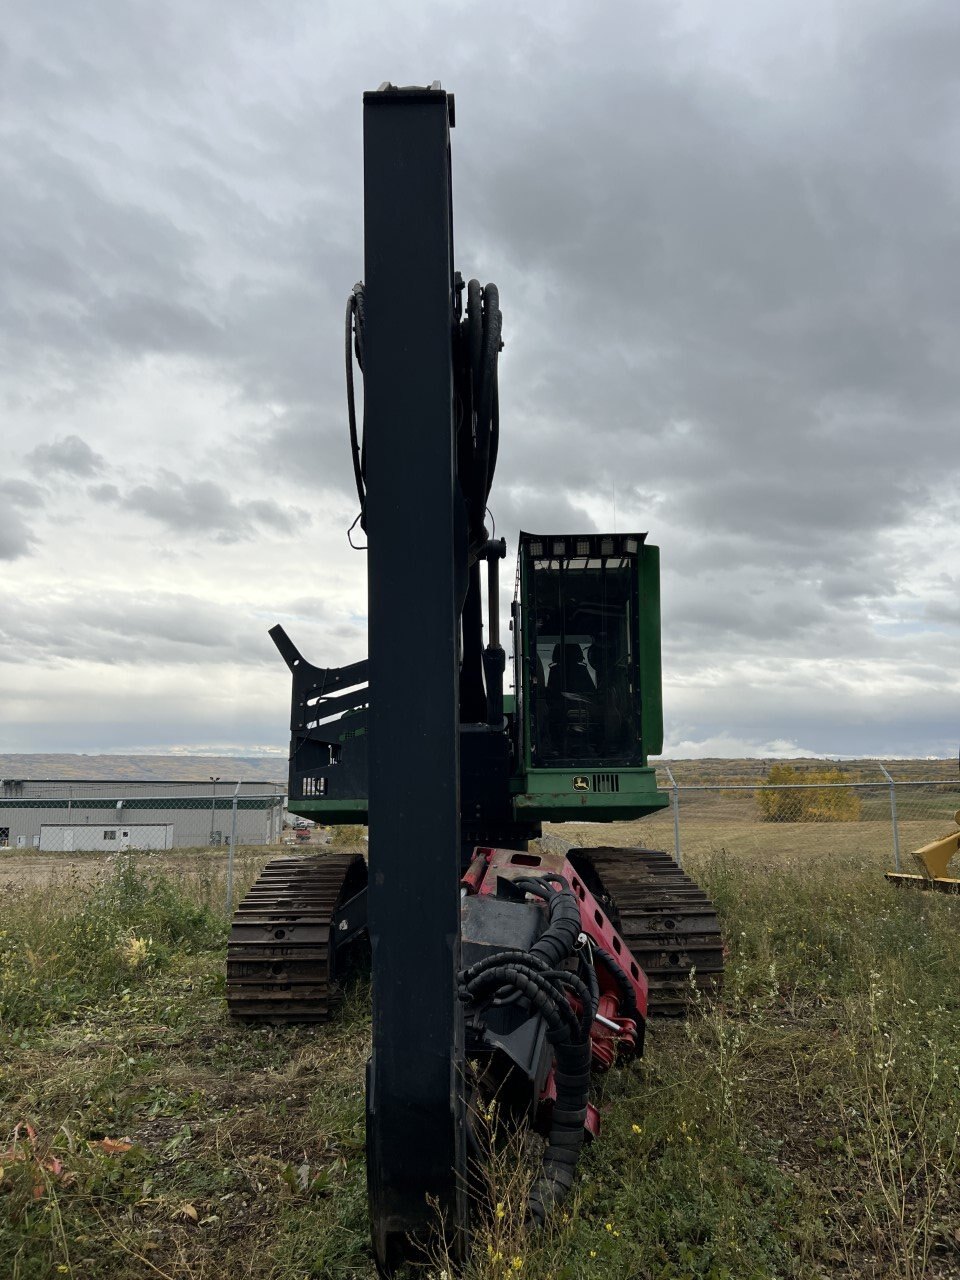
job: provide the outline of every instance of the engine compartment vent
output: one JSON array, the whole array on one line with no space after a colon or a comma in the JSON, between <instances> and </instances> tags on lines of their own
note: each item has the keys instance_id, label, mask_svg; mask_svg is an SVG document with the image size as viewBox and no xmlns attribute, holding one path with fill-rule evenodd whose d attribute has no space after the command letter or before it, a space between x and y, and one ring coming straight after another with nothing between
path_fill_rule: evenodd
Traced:
<instances>
[{"instance_id":1,"label":"engine compartment vent","mask_svg":"<svg viewBox=\"0 0 960 1280\"><path fill-rule=\"evenodd\" d=\"M592 788L594 792L608 793L619 792L620 788L620 781L619 774L615 773L598 773L592 775Z\"/></svg>"}]
</instances>

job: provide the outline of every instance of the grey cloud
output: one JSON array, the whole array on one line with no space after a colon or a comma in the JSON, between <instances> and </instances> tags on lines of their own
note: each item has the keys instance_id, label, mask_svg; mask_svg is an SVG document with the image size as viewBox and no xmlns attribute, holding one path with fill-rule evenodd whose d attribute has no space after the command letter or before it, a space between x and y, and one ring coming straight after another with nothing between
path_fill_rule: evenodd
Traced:
<instances>
[{"instance_id":1,"label":"grey cloud","mask_svg":"<svg viewBox=\"0 0 960 1280\"><path fill-rule=\"evenodd\" d=\"M32 512L43 505L43 493L37 486L27 481L15 479L0 480L0 560L12 561L29 554L34 548L37 541L21 512Z\"/></svg>"},{"instance_id":2,"label":"grey cloud","mask_svg":"<svg viewBox=\"0 0 960 1280\"><path fill-rule=\"evenodd\" d=\"M102 470L105 464L105 459L76 434L69 434L48 444L38 445L26 455L26 461L31 470L40 477L53 472L59 472L83 478L95 475Z\"/></svg>"},{"instance_id":3,"label":"grey cloud","mask_svg":"<svg viewBox=\"0 0 960 1280\"><path fill-rule=\"evenodd\" d=\"M247 500L238 506L245 520L253 520L273 528L282 533L292 533L298 521L309 525L310 519L308 513L301 508L282 508L271 499Z\"/></svg>"},{"instance_id":4,"label":"grey cloud","mask_svg":"<svg viewBox=\"0 0 960 1280\"><path fill-rule=\"evenodd\" d=\"M33 509L43 504L44 498L43 491L36 485L31 482L17 479L0 480L0 497L4 506L13 505L27 509Z\"/></svg>"},{"instance_id":5,"label":"grey cloud","mask_svg":"<svg viewBox=\"0 0 960 1280\"><path fill-rule=\"evenodd\" d=\"M594 528L594 522L583 508L578 506L574 498L564 492L543 487L532 476L530 484L501 483L491 496L490 509L497 523L498 537L506 530L514 531L521 528L529 532L551 533L570 532L591 532Z\"/></svg>"},{"instance_id":6,"label":"grey cloud","mask_svg":"<svg viewBox=\"0 0 960 1280\"><path fill-rule=\"evenodd\" d=\"M12 348L32 365L46 346L80 361L112 362L119 351L194 350L200 345L213 346L210 334L196 319L195 243L192 236L175 225L170 217L129 200L97 180L95 166L86 166L35 132L16 134L5 158L7 199L0 233L5 265L5 306L0 321Z\"/></svg>"},{"instance_id":7,"label":"grey cloud","mask_svg":"<svg viewBox=\"0 0 960 1280\"><path fill-rule=\"evenodd\" d=\"M131 291L124 298L103 300L98 309L97 319L102 337L117 346L136 352L175 353L205 349L214 355L220 332L218 324L194 305L174 302Z\"/></svg>"},{"instance_id":8,"label":"grey cloud","mask_svg":"<svg viewBox=\"0 0 960 1280\"><path fill-rule=\"evenodd\" d=\"M758 743L789 735L837 751L860 730L875 744L895 742L866 692L834 716L829 690L806 674L808 707L790 702L786 680L710 709L713 675L739 658L885 663L885 689L914 649L914 670L936 671L956 648L955 589L929 585L933 522L947 530L960 465L955 448L960 275L955 80L960 35L953 0L870 0L837 8L821 33L819 11L787 2L769 22L695 2L682 21L669 3L620 7L610 23L583 5L543 11L495 0L480 13L429 3L383 13L340 29L318 8L294 5L283 25L268 4L174 4L168 21L112 0L91 14L42 0L12 30L7 83L18 118L5 163L0 324L13 357L9 404L57 396L57 426L67 432L74 403L99 419L98 397L111 378L159 358L243 410L228 456L238 483L154 474L153 440L132 438L119 465L139 480L132 491L95 483L88 493L214 544L271 529L311 558L323 549L300 537L307 518L281 496L309 491L346 512L354 502L342 402L342 299L363 268L359 89L438 57L460 108L453 144L458 267L500 283L505 317L501 462L491 501L499 532L606 524L616 487L618 524L646 529L663 548L665 653L702 710L686 715L684 738L700 742L740 721ZM0 554L25 554L31 507L4 501ZM922 740L922 716L893 708L904 742ZM912 610L925 629L911 639L891 634ZM90 448L117 453L84 427ZM310 571L321 595L327 581L322 566ZM497 65L496 93L483 67ZM943 726L929 703L931 734Z\"/></svg>"},{"instance_id":9,"label":"grey cloud","mask_svg":"<svg viewBox=\"0 0 960 1280\"><path fill-rule=\"evenodd\" d=\"M264 681L286 686L286 669L267 631L279 619L310 660L332 667L361 658L365 652L365 635L361 623L343 616L315 598L278 602L276 608L258 610L242 599L226 605L184 592L139 591L135 596L105 585L93 601L84 590L64 590L49 598L20 599L10 590L0 591L0 667L15 671L17 664L26 663L33 670L63 667L63 663L78 662L103 671L105 685L116 684L119 669L149 668L153 672L167 667L174 673L173 686L183 683L185 671L207 671L214 667L260 671ZM284 712L280 698L275 733L279 734Z\"/></svg>"},{"instance_id":10,"label":"grey cloud","mask_svg":"<svg viewBox=\"0 0 960 1280\"><path fill-rule=\"evenodd\" d=\"M732 732L759 743L768 739L770 694L777 696L778 724L786 727L783 736L802 743L807 750L824 755L854 755L866 753L889 757L933 754L956 755L956 726L939 687L926 696L912 695L868 701L827 682L814 681L795 691L775 684L752 691L741 680L725 682L695 703L682 688L668 689L672 709L668 716L667 742L716 737Z\"/></svg>"},{"instance_id":11,"label":"grey cloud","mask_svg":"<svg viewBox=\"0 0 960 1280\"><path fill-rule=\"evenodd\" d=\"M952 626L960 625L960 598L955 597L952 601L939 600L930 602L925 606L925 617L932 622Z\"/></svg>"},{"instance_id":12,"label":"grey cloud","mask_svg":"<svg viewBox=\"0 0 960 1280\"><path fill-rule=\"evenodd\" d=\"M51 599L15 603L9 592L2 608L4 621L0 636L0 662L29 662L33 665L59 664L66 660L92 662L109 667L121 665L178 666L229 662L241 665L260 665L273 662L275 654L264 629L241 610L184 594L145 592L135 597L105 587L94 603L83 593L63 593Z\"/></svg>"},{"instance_id":13,"label":"grey cloud","mask_svg":"<svg viewBox=\"0 0 960 1280\"><path fill-rule=\"evenodd\" d=\"M345 401L334 392L325 402L309 407L288 408L279 420L246 442L254 465L262 468L272 477L297 477L297 483L308 487L338 492L348 504L356 503L356 492L347 432Z\"/></svg>"},{"instance_id":14,"label":"grey cloud","mask_svg":"<svg viewBox=\"0 0 960 1280\"><path fill-rule=\"evenodd\" d=\"M954 330L960 229L949 181L930 156L939 122L923 121L924 148L902 127L891 153L863 147L859 133L877 100L868 62L807 103L803 120L759 112L749 96L697 66L682 76L668 74L669 50L653 49L664 65L644 57L632 77L620 65L636 51L620 29L604 46L617 89L601 96L588 90L593 68L564 67L573 77L558 109L553 97L534 99L506 148L479 157L493 172L482 188L486 238L508 246L512 281L540 272L543 302L524 318L542 323L536 337L513 338L508 310L506 360L525 357L527 380L547 404L519 391L522 412L554 415L556 435L577 448L541 450L542 462L565 488L578 468L594 483L615 456L626 473L642 474L683 507L689 523L723 533L737 527L759 540L772 530L765 557L771 562L786 545L851 527L863 535L900 523L925 500L951 454L952 406L960 386L945 336ZM684 443L664 449L664 431L677 420L693 426ZM863 430L859 401L874 405L875 431ZM505 395L505 433L510 431L510 402ZM915 447L921 430L929 448Z\"/></svg>"},{"instance_id":15,"label":"grey cloud","mask_svg":"<svg viewBox=\"0 0 960 1280\"><path fill-rule=\"evenodd\" d=\"M155 752L161 743L164 751L179 754L180 744L190 744L188 754L207 754L213 742L233 751L279 755L276 778L286 778L286 736L267 697L252 698L252 688L244 688L245 711L242 720L232 715L227 723L199 701L194 690L186 693L176 688L159 696L148 688L132 692L125 689L120 697L112 698L109 682L104 681L90 698L65 707L41 706L30 719L9 718L4 721L2 744L6 752L31 753L38 752L92 754L102 753L133 755Z\"/></svg>"},{"instance_id":16,"label":"grey cloud","mask_svg":"<svg viewBox=\"0 0 960 1280\"><path fill-rule=\"evenodd\" d=\"M35 540L19 514L6 506L0 495L0 560L14 560L29 553Z\"/></svg>"},{"instance_id":17,"label":"grey cloud","mask_svg":"<svg viewBox=\"0 0 960 1280\"><path fill-rule=\"evenodd\" d=\"M810 636L831 619L831 611L822 604L815 591L742 578L735 582L701 584L679 598L668 595L663 607L671 633L671 642L702 650L708 645L714 653L730 644L739 645L748 640L757 652L776 652L788 636L795 646L801 635Z\"/></svg>"},{"instance_id":18,"label":"grey cloud","mask_svg":"<svg viewBox=\"0 0 960 1280\"><path fill-rule=\"evenodd\" d=\"M297 507L283 507L272 499L243 500L233 498L224 486L209 480L185 480L168 471L160 470L155 483L137 485L121 498L121 506L154 518L175 533L187 535L205 532L222 542L231 542L254 536L257 525L266 526L282 534L289 535L310 522L309 513Z\"/></svg>"},{"instance_id":19,"label":"grey cloud","mask_svg":"<svg viewBox=\"0 0 960 1280\"><path fill-rule=\"evenodd\" d=\"M115 484L109 483L101 483L88 486L87 491L88 495L96 501L107 503L112 503L119 502L120 498L120 490Z\"/></svg>"}]
</instances>

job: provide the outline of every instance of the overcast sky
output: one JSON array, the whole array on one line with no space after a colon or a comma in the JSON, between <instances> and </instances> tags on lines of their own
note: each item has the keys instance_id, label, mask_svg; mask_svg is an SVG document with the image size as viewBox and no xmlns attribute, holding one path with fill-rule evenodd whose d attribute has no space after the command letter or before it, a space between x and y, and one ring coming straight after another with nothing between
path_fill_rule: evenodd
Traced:
<instances>
[{"instance_id":1,"label":"overcast sky","mask_svg":"<svg viewBox=\"0 0 960 1280\"><path fill-rule=\"evenodd\" d=\"M456 94L454 193L458 268L500 284L506 345L500 366L503 442L491 509L514 554L518 530L638 528L661 546L667 754L953 754L960 732L960 78L960 7L955 0L817 0L422 3L34 0L7 13L0 39L0 368L0 751L286 750L289 679L265 632L280 619L313 662L332 666L365 654L365 562L344 537L355 512L343 405L342 316L345 296L362 273L361 93L382 83L441 83Z\"/></svg>"}]
</instances>

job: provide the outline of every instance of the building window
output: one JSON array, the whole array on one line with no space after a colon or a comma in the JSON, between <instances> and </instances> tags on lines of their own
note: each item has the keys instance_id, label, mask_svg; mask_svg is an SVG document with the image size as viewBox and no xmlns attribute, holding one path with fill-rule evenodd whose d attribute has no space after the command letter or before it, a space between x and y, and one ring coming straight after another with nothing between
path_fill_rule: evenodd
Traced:
<instances>
[{"instance_id":1,"label":"building window","mask_svg":"<svg viewBox=\"0 0 960 1280\"><path fill-rule=\"evenodd\" d=\"M103 835L104 840L114 841L116 838L116 829L108 830L104 830Z\"/></svg>"}]
</instances>

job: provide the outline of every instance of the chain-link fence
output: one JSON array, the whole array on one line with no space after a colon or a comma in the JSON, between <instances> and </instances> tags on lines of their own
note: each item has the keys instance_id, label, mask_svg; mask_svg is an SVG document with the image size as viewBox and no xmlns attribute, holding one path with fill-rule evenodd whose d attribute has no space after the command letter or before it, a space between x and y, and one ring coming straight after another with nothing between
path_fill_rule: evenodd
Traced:
<instances>
[{"instance_id":1,"label":"chain-link fence","mask_svg":"<svg viewBox=\"0 0 960 1280\"><path fill-rule=\"evenodd\" d=\"M209 783L151 783L69 782L61 780L0 782L0 847L52 855L91 854L117 855L135 851L167 851L189 849L213 849L225 852L227 911L232 909L235 853L238 847L277 845L282 840L286 807L286 792L279 784L240 782L211 778Z\"/></svg>"},{"instance_id":2,"label":"chain-link fence","mask_svg":"<svg viewBox=\"0 0 960 1280\"><path fill-rule=\"evenodd\" d=\"M895 777L887 766L877 763L857 766L770 764L759 776L752 762L724 762L742 766L731 778L692 781L691 772L676 765L658 767L659 786L670 798L669 808L642 822L644 844L673 850L681 864L685 853L704 853L723 847L745 853L768 853L775 847L778 855L882 853L897 870L912 851L955 830L954 815L960 808L960 777ZM916 765L930 762L910 762L912 774L920 773Z\"/></svg>"},{"instance_id":3,"label":"chain-link fence","mask_svg":"<svg viewBox=\"0 0 960 1280\"><path fill-rule=\"evenodd\" d=\"M658 783L670 804L628 833L629 841L674 851L681 863L686 853L708 852L723 847L739 852L786 855L879 853L894 866L910 863L909 852L950 833L960 802L960 779L944 761L779 762L718 760L659 763ZM285 827L286 798L281 784L212 780L208 783L114 783L53 780L0 783L0 846L58 854L199 848L224 848L324 842L323 830Z\"/></svg>"}]
</instances>

